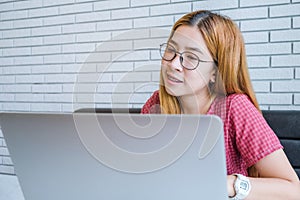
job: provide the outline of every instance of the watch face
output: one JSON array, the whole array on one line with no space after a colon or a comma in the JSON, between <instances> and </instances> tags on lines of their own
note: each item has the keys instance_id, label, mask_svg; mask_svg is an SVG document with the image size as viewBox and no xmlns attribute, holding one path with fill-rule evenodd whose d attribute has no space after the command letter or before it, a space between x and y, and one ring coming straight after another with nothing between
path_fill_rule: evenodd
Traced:
<instances>
[{"instance_id":1,"label":"watch face","mask_svg":"<svg viewBox=\"0 0 300 200\"><path fill-rule=\"evenodd\" d=\"M247 182L243 181L240 183L240 189L247 191L249 187L249 184Z\"/></svg>"}]
</instances>

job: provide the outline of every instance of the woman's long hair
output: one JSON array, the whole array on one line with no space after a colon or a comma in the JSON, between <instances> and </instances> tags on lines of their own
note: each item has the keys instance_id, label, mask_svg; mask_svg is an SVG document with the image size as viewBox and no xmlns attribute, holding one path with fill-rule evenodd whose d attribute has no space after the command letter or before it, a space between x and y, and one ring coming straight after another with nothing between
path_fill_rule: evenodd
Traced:
<instances>
[{"instance_id":1,"label":"woman's long hair","mask_svg":"<svg viewBox=\"0 0 300 200\"><path fill-rule=\"evenodd\" d=\"M260 111L251 83L246 60L245 46L242 35L236 24L230 19L224 16L207 11L203 11L199 10L185 15L176 22L173 27L169 39L171 38L178 27L182 25L197 26L205 41L208 49L216 65L216 82L210 86L210 94L215 95L222 94L226 96L235 93L246 94L250 99L256 108ZM162 75L160 75L160 88L159 92L161 109L161 113L172 114L180 114L181 112L180 104L177 97L168 94L162 80Z\"/></svg>"}]
</instances>

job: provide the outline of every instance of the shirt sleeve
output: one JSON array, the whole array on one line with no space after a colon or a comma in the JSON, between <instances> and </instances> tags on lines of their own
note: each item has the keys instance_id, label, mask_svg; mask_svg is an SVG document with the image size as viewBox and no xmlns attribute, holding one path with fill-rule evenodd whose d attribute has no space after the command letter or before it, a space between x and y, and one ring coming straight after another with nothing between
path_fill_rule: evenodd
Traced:
<instances>
[{"instance_id":1,"label":"shirt sleeve","mask_svg":"<svg viewBox=\"0 0 300 200\"><path fill-rule=\"evenodd\" d=\"M142 108L141 111L142 114L147 114L154 113L152 114L159 113L160 113L160 104L159 95L159 91L157 91L159 90L155 91L152 95L146 102Z\"/></svg>"},{"instance_id":2,"label":"shirt sleeve","mask_svg":"<svg viewBox=\"0 0 300 200\"><path fill-rule=\"evenodd\" d=\"M273 152L279 149L283 148L277 136L269 126L264 118L260 112L259 112L246 95L238 95L232 100L231 105L231 112L230 116L232 121L232 126L235 131L233 132L238 150L240 153L245 165L244 167L248 168L256 163L261 159Z\"/></svg>"}]
</instances>

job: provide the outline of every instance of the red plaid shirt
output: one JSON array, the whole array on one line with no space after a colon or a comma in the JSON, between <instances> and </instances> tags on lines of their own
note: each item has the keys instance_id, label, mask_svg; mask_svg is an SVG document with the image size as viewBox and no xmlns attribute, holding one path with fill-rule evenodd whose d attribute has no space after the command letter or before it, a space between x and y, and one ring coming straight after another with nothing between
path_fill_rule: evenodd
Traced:
<instances>
[{"instance_id":1,"label":"red plaid shirt","mask_svg":"<svg viewBox=\"0 0 300 200\"><path fill-rule=\"evenodd\" d=\"M226 153L227 174L239 173L244 175L248 175L247 169L269 154L279 149L283 148L274 132L270 128L260 112L255 107L247 96L242 94L232 94L224 98L216 98L208 110L207 114L218 115L223 120L224 126L224 134ZM158 91L155 91L142 108L141 113L145 114L150 113L160 113L159 103L159 95Z\"/></svg>"}]
</instances>

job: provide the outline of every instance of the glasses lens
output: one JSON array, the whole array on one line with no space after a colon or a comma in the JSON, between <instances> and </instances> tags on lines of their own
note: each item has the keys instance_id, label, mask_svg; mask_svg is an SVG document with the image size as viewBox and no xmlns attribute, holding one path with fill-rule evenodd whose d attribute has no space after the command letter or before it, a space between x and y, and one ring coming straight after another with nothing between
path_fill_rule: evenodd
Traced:
<instances>
[{"instance_id":1,"label":"glasses lens","mask_svg":"<svg viewBox=\"0 0 300 200\"><path fill-rule=\"evenodd\" d=\"M170 45L166 44L162 44L160 48L160 53L161 57L165 60L170 61L175 57L176 52L175 48Z\"/></svg>"},{"instance_id":2,"label":"glasses lens","mask_svg":"<svg viewBox=\"0 0 300 200\"><path fill-rule=\"evenodd\" d=\"M198 66L199 62L199 58L196 54L189 52L184 52L182 55L183 59L182 64L185 68L190 69L194 69Z\"/></svg>"}]
</instances>

